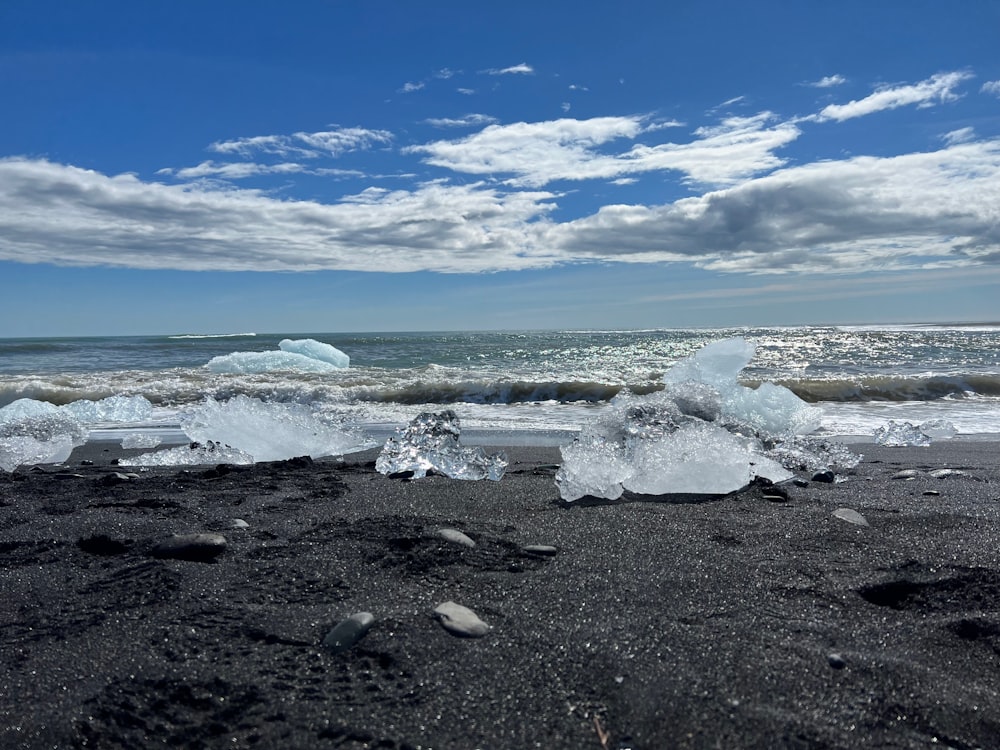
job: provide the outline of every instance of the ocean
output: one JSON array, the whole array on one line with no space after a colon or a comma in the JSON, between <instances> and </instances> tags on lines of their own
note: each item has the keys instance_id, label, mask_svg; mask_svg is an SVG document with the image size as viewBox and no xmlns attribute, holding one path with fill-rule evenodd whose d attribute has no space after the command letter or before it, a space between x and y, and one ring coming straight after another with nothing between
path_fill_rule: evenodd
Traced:
<instances>
[{"instance_id":1,"label":"ocean","mask_svg":"<svg viewBox=\"0 0 1000 750\"><path fill-rule=\"evenodd\" d=\"M937 418L952 422L961 436L1000 435L1000 324L980 325L862 326L664 330L597 330L399 333L244 333L126 337L0 339L0 408L21 397L62 405L83 399L98 400L115 395L142 395L155 405L153 419L141 426L181 441L179 414L207 398L223 400L242 394L269 402L297 402L380 437L423 411L455 410L468 433L489 436L500 431L524 444L559 444L593 418L624 388L640 394L660 389L662 374L675 362L713 341L742 336L756 345L756 355L741 377L746 385L769 381L785 386L823 411L821 434L863 439L891 420L920 423ZM350 367L327 372L279 371L255 373L217 373L205 366L214 357L241 352L271 352L284 339L312 339L332 345L350 357ZM91 439L109 439L136 424L95 424Z\"/></svg>"}]
</instances>

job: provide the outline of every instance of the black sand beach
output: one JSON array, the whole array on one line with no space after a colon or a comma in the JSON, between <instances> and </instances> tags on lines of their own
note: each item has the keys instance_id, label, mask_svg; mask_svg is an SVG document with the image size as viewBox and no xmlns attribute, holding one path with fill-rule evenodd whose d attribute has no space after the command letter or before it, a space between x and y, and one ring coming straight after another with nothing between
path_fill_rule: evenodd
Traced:
<instances>
[{"instance_id":1,"label":"black sand beach","mask_svg":"<svg viewBox=\"0 0 1000 750\"><path fill-rule=\"evenodd\" d=\"M553 482L558 449L510 449L511 467L500 483L391 479L374 472L374 451L337 460L138 471L109 464L108 444L92 444L65 465L0 473L0 748L594 748L986 748L1000 746L1000 446L994 442L943 441L928 448L857 447L866 460L841 483L788 484L784 502L756 487L721 498L666 497L564 505ZM172 534L221 533L227 548L203 550L208 562L153 556L154 547ZM448 600L470 607L492 628L483 638L456 638L433 617L434 608ZM363 610L374 614L376 624L352 649L334 654L320 643L336 622ZM471 549L438 536L440 528L459 529L477 543ZM833 515L840 507L859 511L870 525L856 525ZM523 551L530 544L555 546L553 557ZM911 479L891 478L904 468L917 470ZM945 477L928 473L944 467L961 471Z\"/></svg>"}]
</instances>

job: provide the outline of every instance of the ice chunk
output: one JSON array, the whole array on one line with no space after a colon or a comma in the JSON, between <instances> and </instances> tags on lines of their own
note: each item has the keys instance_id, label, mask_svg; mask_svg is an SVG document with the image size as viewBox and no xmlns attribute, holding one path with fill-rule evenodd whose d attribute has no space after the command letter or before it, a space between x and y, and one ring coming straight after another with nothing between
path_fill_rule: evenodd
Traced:
<instances>
[{"instance_id":1,"label":"ice chunk","mask_svg":"<svg viewBox=\"0 0 1000 750\"><path fill-rule=\"evenodd\" d=\"M926 421L919 425L919 430L930 439L949 439L955 436L958 431L953 423L944 419L939 418Z\"/></svg>"},{"instance_id":2,"label":"ice chunk","mask_svg":"<svg viewBox=\"0 0 1000 750\"><path fill-rule=\"evenodd\" d=\"M387 440L376 462L376 470L386 475L413 471L414 478L422 478L431 470L454 479L471 480L489 479L497 482L503 477L507 464L506 454L500 452L488 456L481 447L464 447L459 444L460 424L457 416L451 409L438 413L425 412L420 414L405 427Z\"/></svg>"},{"instance_id":3,"label":"ice chunk","mask_svg":"<svg viewBox=\"0 0 1000 750\"><path fill-rule=\"evenodd\" d=\"M222 374L246 374L261 373L279 370L291 370L316 373L327 372L337 369L333 364L293 352L273 351L266 352L238 352L227 355L216 356L209 361L205 367L212 372Z\"/></svg>"},{"instance_id":4,"label":"ice chunk","mask_svg":"<svg viewBox=\"0 0 1000 750\"><path fill-rule=\"evenodd\" d=\"M18 420L25 418L59 414L59 408L53 404L46 402L26 398L22 398L14 401L4 407L0 408L0 423Z\"/></svg>"},{"instance_id":5,"label":"ice chunk","mask_svg":"<svg viewBox=\"0 0 1000 750\"><path fill-rule=\"evenodd\" d=\"M282 351L294 353L306 356L316 360L326 362L338 368L349 368L350 360L348 355L331 345L311 339L303 339L297 340L285 339L279 342L279 347Z\"/></svg>"},{"instance_id":6,"label":"ice chunk","mask_svg":"<svg viewBox=\"0 0 1000 750\"><path fill-rule=\"evenodd\" d=\"M149 433L137 432L133 432L124 436L121 441L121 447L125 449L144 449L153 448L160 444L161 440L157 435Z\"/></svg>"},{"instance_id":7,"label":"ice chunk","mask_svg":"<svg viewBox=\"0 0 1000 750\"><path fill-rule=\"evenodd\" d=\"M874 442L879 445L892 446L925 447L931 444L931 438L923 433L920 429L907 421L902 422L891 420L874 431Z\"/></svg>"},{"instance_id":8,"label":"ice chunk","mask_svg":"<svg viewBox=\"0 0 1000 750\"><path fill-rule=\"evenodd\" d=\"M0 414L0 438L23 436L31 437L44 442L60 436L68 436L74 446L85 444L89 431L77 420L57 409L41 412L34 416L25 416L6 419Z\"/></svg>"},{"instance_id":9,"label":"ice chunk","mask_svg":"<svg viewBox=\"0 0 1000 750\"><path fill-rule=\"evenodd\" d=\"M665 390L640 397L625 392L612 401L610 410L585 428L572 444L562 447L563 463L555 479L564 500L571 501L587 495L615 499L626 490L642 494L692 493L723 494L740 489L759 476L778 482L790 479L797 464L820 466L835 454L818 452L796 435L816 429L820 423L820 413L782 386L765 382L754 390L738 383L739 372L752 358L755 347L740 338L710 344L693 356L676 364L664 376Z\"/></svg>"},{"instance_id":10,"label":"ice chunk","mask_svg":"<svg viewBox=\"0 0 1000 750\"><path fill-rule=\"evenodd\" d=\"M192 440L199 442L213 442L228 445L248 453L257 461L272 461L307 455L315 458L352 452L369 446L365 439L344 427L332 424L322 419L306 406L297 404L267 403L240 394L224 403L208 399L191 412L181 416L181 427Z\"/></svg>"},{"instance_id":11,"label":"ice chunk","mask_svg":"<svg viewBox=\"0 0 1000 750\"><path fill-rule=\"evenodd\" d=\"M28 465L58 463L64 463L69 457L75 445L70 435L62 434L53 437L47 440L39 440L33 437L25 435L18 435L0 438L0 469L11 473L18 465Z\"/></svg>"},{"instance_id":12,"label":"ice chunk","mask_svg":"<svg viewBox=\"0 0 1000 750\"><path fill-rule=\"evenodd\" d=\"M116 422L141 422L151 420L153 413L153 405L141 395L127 396L116 395L95 401L85 399L72 402L61 408L83 423Z\"/></svg>"},{"instance_id":13,"label":"ice chunk","mask_svg":"<svg viewBox=\"0 0 1000 750\"><path fill-rule=\"evenodd\" d=\"M165 466L219 464L223 463L241 465L254 464L254 457L243 451L208 440L205 444L196 443L120 459L119 464L125 466L146 467Z\"/></svg>"}]
</instances>

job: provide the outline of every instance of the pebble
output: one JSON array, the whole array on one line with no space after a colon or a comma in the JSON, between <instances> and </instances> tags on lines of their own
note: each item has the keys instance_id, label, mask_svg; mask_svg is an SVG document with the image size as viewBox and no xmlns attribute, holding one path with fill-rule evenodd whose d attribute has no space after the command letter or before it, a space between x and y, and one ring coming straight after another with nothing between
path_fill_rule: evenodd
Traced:
<instances>
[{"instance_id":1,"label":"pebble","mask_svg":"<svg viewBox=\"0 0 1000 750\"><path fill-rule=\"evenodd\" d=\"M945 468L929 471L930 476L937 479L953 476L963 476L967 473L961 470Z\"/></svg>"},{"instance_id":2,"label":"pebble","mask_svg":"<svg viewBox=\"0 0 1000 750\"><path fill-rule=\"evenodd\" d=\"M914 469L905 469L897 472L889 478L891 479L896 480L911 480L916 478L920 472Z\"/></svg>"},{"instance_id":3,"label":"pebble","mask_svg":"<svg viewBox=\"0 0 1000 750\"><path fill-rule=\"evenodd\" d=\"M441 624L447 631L456 636L473 638L485 636L490 631L490 626L484 622L470 609L451 601L447 601L435 608L434 613Z\"/></svg>"},{"instance_id":4,"label":"pebble","mask_svg":"<svg viewBox=\"0 0 1000 750\"><path fill-rule=\"evenodd\" d=\"M450 542L471 548L476 546L476 542L459 530L450 528L441 528L436 533L441 537Z\"/></svg>"},{"instance_id":5,"label":"pebble","mask_svg":"<svg viewBox=\"0 0 1000 750\"><path fill-rule=\"evenodd\" d=\"M791 481L796 487L804 488L809 486L809 482L801 478L795 478Z\"/></svg>"},{"instance_id":6,"label":"pebble","mask_svg":"<svg viewBox=\"0 0 1000 750\"><path fill-rule=\"evenodd\" d=\"M837 653L830 653L827 658L829 666L837 670L843 669L847 666L847 662L841 654Z\"/></svg>"},{"instance_id":7,"label":"pebble","mask_svg":"<svg viewBox=\"0 0 1000 750\"><path fill-rule=\"evenodd\" d=\"M539 556L544 556L549 557L554 556L558 553L558 549L555 546L536 544L522 546L522 551L528 554Z\"/></svg>"},{"instance_id":8,"label":"pebble","mask_svg":"<svg viewBox=\"0 0 1000 750\"><path fill-rule=\"evenodd\" d=\"M815 473L812 477L812 481L824 483L834 483L836 478L834 473L832 470L827 469Z\"/></svg>"},{"instance_id":9,"label":"pebble","mask_svg":"<svg viewBox=\"0 0 1000 750\"><path fill-rule=\"evenodd\" d=\"M925 496L940 496L940 492L936 490L928 490L921 493Z\"/></svg>"},{"instance_id":10,"label":"pebble","mask_svg":"<svg viewBox=\"0 0 1000 750\"><path fill-rule=\"evenodd\" d=\"M154 546L150 553L155 557L186 560L200 562L210 562L226 550L227 544L225 537L219 534L211 533L193 533L191 534L175 534Z\"/></svg>"},{"instance_id":11,"label":"pebble","mask_svg":"<svg viewBox=\"0 0 1000 750\"><path fill-rule=\"evenodd\" d=\"M871 526L865 517L855 510L847 508L839 508L833 512L833 516L849 523L861 526Z\"/></svg>"},{"instance_id":12,"label":"pebble","mask_svg":"<svg viewBox=\"0 0 1000 750\"><path fill-rule=\"evenodd\" d=\"M246 529L250 527L249 523L244 520L240 518L233 518L230 523L230 527L234 529Z\"/></svg>"},{"instance_id":13,"label":"pebble","mask_svg":"<svg viewBox=\"0 0 1000 750\"><path fill-rule=\"evenodd\" d=\"M322 645L334 653L340 653L349 649L363 638L375 622L373 615L368 612L360 612L351 615L339 623L325 635L322 641Z\"/></svg>"}]
</instances>

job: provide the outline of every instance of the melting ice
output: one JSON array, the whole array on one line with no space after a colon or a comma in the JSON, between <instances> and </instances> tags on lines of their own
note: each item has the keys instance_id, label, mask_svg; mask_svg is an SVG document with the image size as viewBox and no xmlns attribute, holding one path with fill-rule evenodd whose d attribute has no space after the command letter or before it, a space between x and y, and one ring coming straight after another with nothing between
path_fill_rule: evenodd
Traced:
<instances>
[{"instance_id":1,"label":"melting ice","mask_svg":"<svg viewBox=\"0 0 1000 750\"><path fill-rule=\"evenodd\" d=\"M585 427L573 443L562 448L563 463L555 478L563 500L572 501L585 496L616 499L626 490L642 494L688 493L721 495L744 487L757 476L776 482L792 478L791 469L817 469L833 463L846 467L856 465L857 457L840 448L802 437L820 426L820 410L807 404L784 387L768 382L753 390L736 382L739 372L751 361L756 348L742 337L713 343L671 368L664 376L665 389L642 397L624 393L613 399L611 411Z\"/></svg>"},{"instance_id":2,"label":"melting ice","mask_svg":"<svg viewBox=\"0 0 1000 750\"><path fill-rule=\"evenodd\" d=\"M282 370L295 370L305 372L326 372L349 367L350 359L348 355L331 345L311 339L285 339L279 342L279 350L262 352L237 352L212 358L205 366L212 372L226 374L248 374Z\"/></svg>"},{"instance_id":3,"label":"melting ice","mask_svg":"<svg viewBox=\"0 0 1000 750\"><path fill-rule=\"evenodd\" d=\"M211 457L173 449L127 458L128 465L164 465L172 460L176 463L245 463L244 455L252 461L275 461L306 455L316 458L347 453L363 449L370 445L364 438L342 426L325 421L308 407L300 404L266 403L258 399L240 395L224 402L207 399L195 409L181 416L181 428L189 438L199 444L215 444L217 448ZM232 449L241 452L233 459L220 457L222 448Z\"/></svg>"},{"instance_id":4,"label":"melting ice","mask_svg":"<svg viewBox=\"0 0 1000 750\"><path fill-rule=\"evenodd\" d=\"M908 421L899 421L891 420L874 431L874 440L876 444L891 446L926 447L930 445L932 439L948 439L953 437L957 434L957 430L951 422L941 419L935 419L922 423L918 426Z\"/></svg>"},{"instance_id":5,"label":"melting ice","mask_svg":"<svg viewBox=\"0 0 1000 750\"><path fill-rule=\"evenodd\" d=\"M460 430L459 419L453 411L447 410L439 413L424 412L419 415L387 440L376 462L376 470L386 475L412 471L414 478L423 478L429 470L455 479L470 480L488 479L497 481L502 478L508 462L505 453L487 455L481 447L464 447L459 444Z\"/></svg>"}]
</instances>

